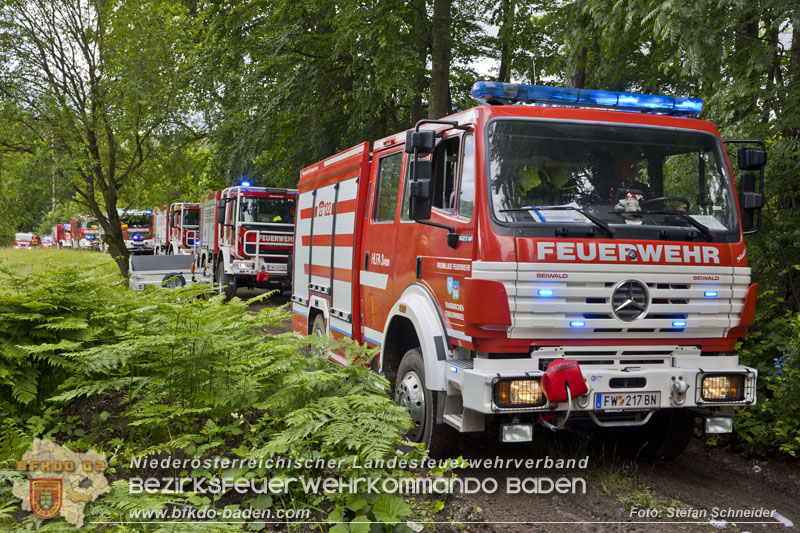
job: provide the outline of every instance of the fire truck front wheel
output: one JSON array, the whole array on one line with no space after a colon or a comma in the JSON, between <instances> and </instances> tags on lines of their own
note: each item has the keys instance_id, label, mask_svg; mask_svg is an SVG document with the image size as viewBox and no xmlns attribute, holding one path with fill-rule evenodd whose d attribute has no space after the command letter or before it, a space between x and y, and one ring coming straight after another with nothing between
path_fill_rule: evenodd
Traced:
<instances>
[{"instance_id":1,"label":"fire truck front wheel","mask_svg":"<svg viewBox=\"0 0 800 533\"><path fill-rule=\"evenodd\" d=\"M417 347L409 350L404 354L398 369L395 385L395 402L407 409L412 420L412 426L405 434L406 438L413 442L423 442L427 447L432 457L446 457L451 452L457 451L459 434L449 426L445 424L436 424L435 419L437 396L425 387L424 366L421 349Z\"/></svg>"},{"instance_id":2,"label":"fire truck front wheel","mask_svg":"<svg viewBox=\"0 0 800 533\"><path fill-rule=\"evenodd\" d=\"M217 263L215 280L219 289L219 293L225 295L225 299L229 300L235 296L237 289L235 277L224 272L222 261L221 259Z\"/></svg>"}]
</instances>

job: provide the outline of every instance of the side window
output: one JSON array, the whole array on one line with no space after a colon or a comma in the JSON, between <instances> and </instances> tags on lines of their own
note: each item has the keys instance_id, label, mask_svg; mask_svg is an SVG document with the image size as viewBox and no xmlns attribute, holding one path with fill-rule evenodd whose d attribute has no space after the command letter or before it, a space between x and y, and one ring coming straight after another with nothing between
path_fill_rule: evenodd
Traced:
<instances>
[{"instance_id":1,"label":"side window","mask_svg":"<svg viewBox=\"0 0 800 533\"><path fill-rule=\"evenodd\" d=\"M388 156L382 158L379 163L376 194L376 199L374 211L373 220L377 222L392 222L395 218L401 173L402 157L402 152L397 152Z\"/></svg>"},{"instance_id":2,"label":"side window","mask_svg":"<svg viewBox=\"0 0 800 533\"><path fill-rule=\"evenodd\" d=\"M454 211L456 196L456 180L461 137L454 136L443 140L436 149L435 164L433 184L433 191L432 206L447 213L451 213Z\"/></svg>"},{"instance_id":3,"label":"side window","mask_svg":"<svg viewBox=\"0 0 800 533\"><path fill-rule=\"evenodd\" d=\"M461 173L460 190L458 204L458 214L468 218L472 217L475 193L475 158L474 135L465 135L464 140Z\"/></svg>"}]
</instances>

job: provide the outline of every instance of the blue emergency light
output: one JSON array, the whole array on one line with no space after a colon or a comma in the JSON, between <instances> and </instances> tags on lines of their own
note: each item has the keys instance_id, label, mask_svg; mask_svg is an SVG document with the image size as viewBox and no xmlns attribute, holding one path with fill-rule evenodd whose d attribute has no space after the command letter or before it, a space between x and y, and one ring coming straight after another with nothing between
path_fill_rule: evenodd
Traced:
<instances>
[{"instance_id":1,"label":"blue emergency light","mask_svg":"<svg viewBox=\"0 0 800 533\"><path fill-rule=\"evenodd\" d=\"M699 113L703 107L702 99L696 98L608 91L543 86L486 81L477 81L472 87L472 97L494 104L536 103L580 107L606 107L620 110L648 112L681 116Z\"/></svg>"},{"instance_id":2,"label":"blue emergency light","mask_svg":"<svg viewBox=\"0 0 800 533\"><path fill-rule=\"evenodd\" d=\"M715 298L718 296L718 292L716 291L706 291L705 290L704 295L706 298Z\"/></svg>"},{"instance_id":3,"label":"blue emergency light","mask_svg":"<svg viewBox=\"0 0 800 533\"><path fill-rule=\"evenodd\" d=\"M581 328L585 326L585 321L570 321L570 327L577 328Z\"/></svg>"},{"instance_id":4,"label":"blue emergency light","mask_svg":"<svg viewBox=\"0 0 800 533\"><path fill-rule=\"evenodd\" d=\"M539 289L538 291L538 295L541 296L553 296L554 292L553 290L547 289Z\"/></svg>"},{"instance_id":5,"label":"blue emergency light","mask_svg":"<svg viewBox=\"0 0 800 533\"><path fill-rule=\"evenodd\" d=\"M138 233L134 233L132 236L132 240L135 241L141 241L143 240L143 236L142 235Z\"/></svg>"},{"instance_id":6,"label":"blue emergency light","mask_svg":"<svg viewBox=\"0 0 800 533\"><path fill-rule=\"evenodd\" d=\"M243 187L249 187L251 186L251 182L248 180L243 180L240 182L240 186Z\"/></svg>"},{"instance_id":7,"label":"blue emergency light","mask_svg":"<svg viewBox=\"0 0 800 533\"><path fill-rule=\"evenodd\" d=\"M145 211L145 214L148 215L152 215L153 211L148 209L148 210Z\"/></svg>"},{"instance_id":8,"label":"blue emergency light","mask_svg":"<svg viewBox=\"0 0 800 533\"><path fill-rule=\"evenodd\" d=\"M680 320L678 321L674 321L672 322L672 326L676 328L682 328L686 326L686 321Z\"/></svg>"}]
</instances>

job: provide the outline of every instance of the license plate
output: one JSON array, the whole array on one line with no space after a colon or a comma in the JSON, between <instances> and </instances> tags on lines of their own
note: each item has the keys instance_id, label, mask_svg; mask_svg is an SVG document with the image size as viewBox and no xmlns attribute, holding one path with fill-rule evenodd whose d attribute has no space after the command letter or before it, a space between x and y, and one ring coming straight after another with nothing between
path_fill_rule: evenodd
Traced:
<instances>
[{"instance_id":1,"label":"license plate","mask_svg":"<svg viewBox=\"0 0 800 533\"><path fill-rule=\"evenodd\" d=\"M660 407L660 392L632 392L616 393L609 392L607 393L595 393L595 410L637 409L650 409Z\"/></svg>"},{"instance_id":2,"label":"license plate","mask_svg":"<svg viewBox=\"0 0 800 533\"><path fill-rule=\"evenodd\" d=\"M287 265L285 264L267 264L266 267L267 271L283 271L283 272L287 271Z\"/></svg>"}]
</instances>

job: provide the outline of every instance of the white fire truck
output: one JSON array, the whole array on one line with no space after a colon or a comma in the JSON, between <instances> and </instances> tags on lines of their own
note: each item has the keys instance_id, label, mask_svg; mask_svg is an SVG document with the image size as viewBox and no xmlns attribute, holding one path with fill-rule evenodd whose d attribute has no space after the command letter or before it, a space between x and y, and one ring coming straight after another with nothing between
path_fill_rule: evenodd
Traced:
<instances>
[{"instance_id":1,"label":"white fire truck","mask_svg":"<svg viewBox=\"0 0 800 533\"><path fill-rule=\"evenodd\" d=\"M287 290L291 287L291 269L295 208L297 190L243 186L236 186L204 195L201 200L200 233L200 246L197 259L199 268L212 268L215 281L228 298L233 297L239 287L264 288Z\"/></svg>"},{"instance_id":2,"label":"white fire truck","mask_svg":"<svg viewBox=\"0 0 800 533\"><path fill-rule=\"evenodd\" d=\"M153 209L153 246L155 255L164 255L193 254L200 244L199 235L199 203L178 202L158 207Z\"/></svg>"},{"instance_id":3,"label":"white fire truck","mask_svg":"<svg viewBox=\"0 0 800 533\"><path fill-rule=\"evenodd\" d=\"M496 427L503 442L529 441L537 424L554 430L568 423L604 427L645 455L667 457L679 454L689 441L695 416L701 416L706 433L732 432L733 407L755 404L757 370L739 364L734 346L752 324L757 288L751 283L743 235L759 228L766 154L759 141L733 141L742 175L737 193L725 146L712 123L687 117L703 109L700 99L486 82L473 85L473 97L486 104L440 120L422 120L413 130L357 146L304 169L300 175L294 255L292 310L294 331L352 338L381 350L372 366L392 382L395 399L408 409L414 424L406 437L426 444L437 453L448 453L457 434Z\"/></svg>"}]
</instances>

